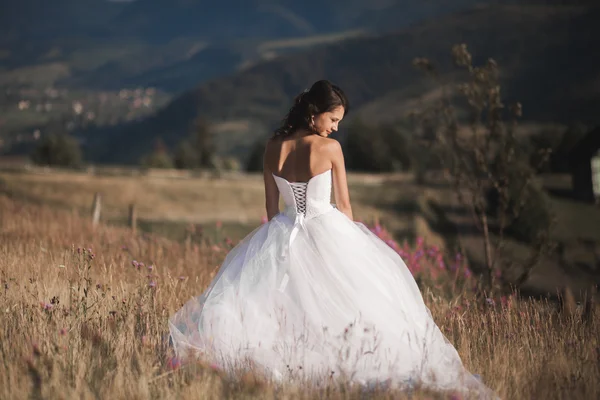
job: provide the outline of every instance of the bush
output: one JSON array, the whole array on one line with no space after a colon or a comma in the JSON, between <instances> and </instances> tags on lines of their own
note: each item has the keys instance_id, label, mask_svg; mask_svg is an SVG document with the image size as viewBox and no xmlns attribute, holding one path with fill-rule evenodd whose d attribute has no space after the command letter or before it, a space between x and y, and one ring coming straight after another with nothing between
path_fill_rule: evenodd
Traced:
<instances>
[{"instance_id":1,"label":"bush","mask_svg":"<svg viewBox=\"0 0 600 400\"><path fill-rule=\"evenodd\" d=\"M174 167L173 160L170 155L166 146L161 139L156 139L153 152L142 157L141 161L141 165L147 168L160 168L169 169Z\"/></svg>"},{"instance_id":2,"label":"bush","mask_svg":"<svg viewBox=\"0 0 600 400\"><path fill-rule=\"evenodd\" d=\"M198 164L198 156L191 144L189 140L183 140L178 144L173 157L173 162L174 166L178 169L190 169L195 168Z\"/></svg>"},{"instance_id":3,"label":"bush","mask_svg":"<svg viewBox=\"0 0 600 400\"><path fill-rule=\"evenodd\" d=\"M31 156L32 161L38 165L69 167L77 167L81 165L82 161L82 154L80 146L77 140L68 134L52 134L44 136L39 144L34 150Z\"/></svg>"},{"instance_id":4,"label":"bush","mask_svg":"<svg viewBox=\"0 0 600 400\"><path fill-rule=\"evenodd\" d=\"M222 166L223 170L228 171L240 171L241 168L239 160L235 157L224 157L222 160Z\"/></svg>"},{"instance_id":5,"label":"bush","mask_svg":"<svg viewBox=\"0 0 600 400\"><path fill-rule=\"evenodd\" d=\"M410 154L411 150L411 144L406 133L401 125L394 125L388 124L376 126L367 125L361 119L356 119L350 125L348 129L347 137L343 145L347 168L351 170L356 170L374 172L386 172L406 170L411 167L413 160Z\"/></svg>"},{"instance_id":6,"label":"bush","mask_svg":"<svg viewBox=\"0 0 600 400\"><path fill-rule=\"evenodd\" d=\"M263 172L263 159L266 146L266 139L261 140L257 140L254 144L250 152L250 154L246 162L246 172Z\"/></svg>"},{"instance_id":7,"label":"bush","mask_svg":"<svg viewBox=\"0 0 600 400\"><path fill-rule=\"evenodd\" d=\"M516 217L506 223L506 233L517 239L530 243L535 242L540 234L548 230L552 222L552 216L550 208L549 198L544 190L538 185L531 183L525 186L525 180L527 175L532 168L522 164L512 166L509 172L509 178L507 194L507 206L509 210L514 210L514 212L509 212L508 215L516 215ZM493 216L497 216L499 208L501 207L501 197L499 192L493 187L488 190L486 195L489 213Z\"/></svg>"}]
</instances>

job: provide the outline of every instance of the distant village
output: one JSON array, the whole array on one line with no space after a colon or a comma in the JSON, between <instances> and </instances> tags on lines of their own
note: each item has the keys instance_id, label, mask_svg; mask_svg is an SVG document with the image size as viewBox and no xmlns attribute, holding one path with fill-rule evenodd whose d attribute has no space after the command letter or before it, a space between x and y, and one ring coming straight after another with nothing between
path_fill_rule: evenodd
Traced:
<instances>
[{"instance_id":1,"label":"distant village","mask_svg":"<svg viewBox=\"0 0 600 400\"><path fill-rule=\"evenodd\" d=\"M69 132L76 129L92 125L115 125L119 123L137 120L149 114L162 105L170 98L153 87L141 87L133 89L122 89L118 91L101 91L95 92L53 88L53 86L45 89L25 88L5 89L0 100L0 149L6 145L8 140L14 143L37 141L44 132L45 127L52 123L59 123L63 125L65 130ZM15 129L15 119L20 126L29 128ZM8 130L16 133L9 137L4 133ZM11 123L7 130L6 126L9 118Z\"/></svg>"}]
</instances>

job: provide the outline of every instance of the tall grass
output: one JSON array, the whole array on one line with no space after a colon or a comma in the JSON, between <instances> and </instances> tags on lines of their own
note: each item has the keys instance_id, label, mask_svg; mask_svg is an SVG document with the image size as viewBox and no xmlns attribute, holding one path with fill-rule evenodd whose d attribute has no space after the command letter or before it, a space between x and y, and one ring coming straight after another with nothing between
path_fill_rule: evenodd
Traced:
<instances>
[{"instance_id":1,"label":"tall grass","mask_svg":"<svg viewBox=\"0 0 600 400\"><path fill-rule=\"evenodd\" d=\"M229 378L215 367L201 362L182 366L174 357L168 341L167 318L190 297L198 294L207 286L232 243L179 243L149 235L135 236L125 229L103 226L93 229L87 220L74 213L53 210L43 206L23 205L0 195L0 398L226 398L365 398L365 392L336 382L325 386L301 387L291 383L278 387L248 372ZM389 244L402 253L421 285L425 299L437 323L458 350L467 368L478 375L504 399L588 399L600 397L600 369L599 316L593 314L582 320L578 312L560 313L552 303L509 297L497 299L486 298L473 291L476 281L462 260L447 256L421 242L415 246L399 245L389 238ZM409 394L380 389L369 393L374 398L408 398ZM442 394L418 390L409 396L422 399L459 397L450 393ZM382 226L374 226L374 230L383 238L388 234Z\"/></svg>"}]
</instances>

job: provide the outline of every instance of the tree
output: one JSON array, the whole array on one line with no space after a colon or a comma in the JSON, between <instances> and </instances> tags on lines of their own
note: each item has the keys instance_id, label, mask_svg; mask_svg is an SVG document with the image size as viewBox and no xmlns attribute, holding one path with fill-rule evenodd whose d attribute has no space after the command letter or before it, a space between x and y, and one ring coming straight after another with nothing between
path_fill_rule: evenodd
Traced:
<instances>
[{"instance_id":1,"label":"tree","mask_svg":"<svg viewBox=\"0 0 600 400\"><path fill-rule=\"evenodd\" d=\"M174 153L173 160L174 166L178 169L190 169L195 168L198 164L198 156L191 144L189 140L183 139L177 146Z\"/></svg>"},{"instance_id":2,"label":"tree","mask_svg":"<svg viewBox=\"0 0 600 400\"><path fill-rule=\"evenodd\" d=\"M150 154L145 155L141 160L142 165L148 168L162 168L166 169L173 168L173 161L168 151L168 149L162 140L159 138L155 140L154 149Z\"/></svg>"},{"instance_id":3,"label":"tree","mask_svg":"<svg viewBox=\"0 0 600 400\"><path fill-rule=\"evenodd\" d=\"M196 154L197 160L197 166L203 168L214 168L214 158L216 151L213 135L208 122L203 116L199 116L193 121L191 130L190 141L192 148Z\"/></svg>"},{"instance_id":4,"label":"tree","mask_svg":"<svg viewBox=\"0 0 600 400\"><path fill-rule=\"evenodd\" d=\"M467 79L456 86L449 87L441 81L438 71L428 59L418 58L412 63L441 86L441 99L431 108L424 110L419 117L426 121L437 121L434 138L429 142L451 174L451 179L460 202L470 210L476 224L482 233L482 244L485 257L484 283L491 292L497 289L496 275L507 264L500 262L505 244L504 235L507 229L519 216L524 209L529 194L534 193L534 171L529 168L520 168L516 173L520 178L515 182L514 165L522 160L517 160L519 144L515 132L518 118L522 115L521 103L512 104L507 111L502 101L499 80L499 70L496 62L491 58L482 66L473 66L472 57L464 43L451 48L454 64L466 70ZM521 267L521 273L514 283L518 287L526 280L543 253L551 247L548 229L526 233L536 237L531 256ZM492 222L489 217L488 198L490 188L495 191L497 201L495 209L495 236L492 231ZM466 113L464 120L458 117L457 99ZM461 126L466 126L468 130L460 130ZM503 121L508 116L508 122Z\"/></svg>"},{"instance_id":5,"label":"tree","mask_svg":"<svg viewBox=\"0 0 600 400\"><path fill-rule=\"evenodd\" d=\"M63 133L59 134L54 134L44 135L39 143L35 148L31 156L32 161L36 164L40 165L70 167L77 167L81 165L82 161L82 152L78 141L68 134Z\"/></svg>"},{"instance_id":6,"label":"tree","mask_svg":"<svg viewBox=\"0 0 600 400\"><path fill-rule=\"evenodd\" d=\"M263 158L266 146L265 139L261 140L257 140L254 144L250 152L250 154L246 162L246 172L263 172Z\"/></svg>"},{"instance_id":7,"label":"tree","mask_svg":"<svg viewBox=\"0 0 600 400\"><path fill-rule=\"evenodd\" d=\"M393 167L390 152L390 148L381 132L378 128L367 125L362 119L356 117L348 127L346 140L343 146L345 155L347 168L350 170L356 170L378 172L390 171Z\"/></svg>"}]
</instances>

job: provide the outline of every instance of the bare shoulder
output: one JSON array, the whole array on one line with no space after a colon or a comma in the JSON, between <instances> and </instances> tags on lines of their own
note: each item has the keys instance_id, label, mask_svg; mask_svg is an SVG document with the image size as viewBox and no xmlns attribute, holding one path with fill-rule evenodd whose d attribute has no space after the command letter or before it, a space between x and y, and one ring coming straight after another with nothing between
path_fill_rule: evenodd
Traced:
<instances>
[{"instance_id":1,"label":"bare shoulder","mask_svg":"<svg viewBox=\"0 0 600 400\"><path fill-rule=\"evenodd\" d=\"M319 138L322 142L320 145L320 150L322 153L327 155L330 159L334 160L340 158L338 157L343 157L342 153L342 149L340 144L337 140L330 138Z\"/></svg>"}]
</instances>

